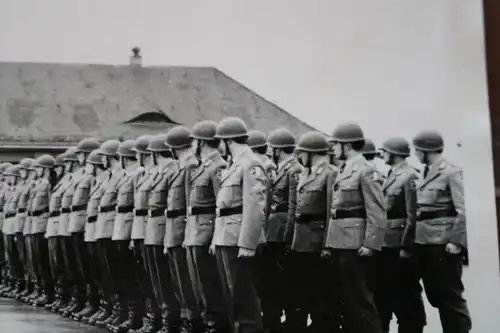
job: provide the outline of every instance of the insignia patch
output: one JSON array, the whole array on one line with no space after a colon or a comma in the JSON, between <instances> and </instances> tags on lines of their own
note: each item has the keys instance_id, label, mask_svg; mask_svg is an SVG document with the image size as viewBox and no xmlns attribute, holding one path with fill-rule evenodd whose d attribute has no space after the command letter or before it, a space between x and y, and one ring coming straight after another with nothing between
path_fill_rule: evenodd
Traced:
<instances>
[{"instance_id":1,"label":"insignia patch","mask_svg":"<svg viewBox=\"0 0 500 333\"><path fill-rule=\"evenodd\" d=\"M463 170L460 170L459 174L460 176L461 181L465 180L463 178Z\"/></svg>"},{"instance_id":2,"label":"insignia patch","mask_svg":"<svg viewBox=\"0 0 500 333\"><path fill-rule=\"evenodd\" d=\"M409 183L410 187L414 190L416 189L416 183L414 179L411 179Z\"/></svg>"},{"instance_id":3,"label":"insignia patch","mask_svg":"<svg viewBox=\"0 0 500 333\"><path fill-rule=\"evenodd\" d=\"M191 175L192 178L195 174L197 170L196 169L192 169L190 173Z\"/></svg>"},{"instance_id":4,"label":"insignia patch","mask_svg":"<svg viewBox=\"0 0 500 333\"><path fill-rule=\"evenodd\" d=\"M274 179L275 178L275 174L273 170L268 170L267 172L268 176L270 179Z\"/></svg>"},{"instance_id":5,"label":"insignia patch","mask_svg":"<svg viewBox=\"0 0 500 333\"><path fill-rule=\"evenodd\" d=\"M373 171L370 176L371 180L376 181L381 181L381 179L378 173L379 172Z\"/></svg>"},{"instance_id":6,"label":"insignia patch","mask_svg":"<svg viewBox=\"0 0 500 333\"><path fill-rule=\"evenodd\" d=\"M258 167L254 167L250 170L251 172L251 173L254 177L258 178L262 176L262 172L260 168Z\"/></svg>"},{"instance_id":7,"label":"insignia patch","mask_svg":"<svg viewBox=\"0 0 500 333\"><path fill-rule=\"evenodd\" d=\"M298 183L300 180L300 175L301 174L297 173L295 175L295 179Z\"/></svg>"},{"instance_id":8,"label":"insignia patch","mask_svg":"<svg viewBox=\"0 0 500 333\"><path fill-rule=\"evenodd\" d=\"M220 169L217 169L216 174L217 178L221 179L223 176L224 170L222 168L218 168Z\"/></svg>"}]
</instances>

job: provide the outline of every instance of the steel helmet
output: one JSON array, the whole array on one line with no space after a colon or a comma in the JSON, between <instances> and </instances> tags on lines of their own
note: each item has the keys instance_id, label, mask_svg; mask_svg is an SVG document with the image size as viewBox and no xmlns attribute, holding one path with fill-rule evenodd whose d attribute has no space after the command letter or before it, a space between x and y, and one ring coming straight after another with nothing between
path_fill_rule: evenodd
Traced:
<instances>
[{"instance_id":1,"label":"steel helmet","mask_svg":"<svg viewBox=\"0 0 500 333\"><path fill-rule=\"evenodd\" d=\"M135 151L132 149L135 147L136 141L134 140L125 140L125 141L121 143L117 151L117 155L124 157L135 157L136 155Z\"/></svg>"},{"instance_id":2,"label":"steel helmet","mask_svg":"<svg viewBox=\"0 0 500 333\"><path fill-rule=\"evenodd\" d=\"M187 128L183 126L176 126L169 130L166 136L165 145L172 149L181 149L190 147L192 142L191 131Z\"/></svg>"},{"instance_id":3,"label":"steel helmet","mask_svg":"<svg viewBox=\"0 0 500 333\"><path fill-rule=\"evenodd\" d=\"M153 152L157 152L170 151L170 147L169 149L165 144L166 138L166 134L160 134L155 136L150 140L150 141L148 145L147 150Z\"/></svg>"},{"instance_id":4,"label":"steel helmet","mask_svg":"<svg viewBox=\"0 0 500 333\"><path fill-rule=\"evenodd\" d=\"M193 128L191 133L191 137L194 139L209 141L216 140L217 123L213 121L208 120L204 120L197 123Z\"/></svg>"},{"instance_id":5,"label":"steel helmet","mask_svg":"<svg viewBox=\"0 0 500 333\"><path fill-rule=\"evenodd\" d=\"M105 141L101 146L99 150L100 155L113 156L117 156L117 151L121 143L119 140L113 139L111 140Z\"/></svg>"},{"instance_id":6,"label":"steel helmet","mask_svg":"<svg viewBox=\"0 0 500 333\"><path fill-rule=\"evenodd\" d=\"M103 165L102 157L98 150L95 150L89 154L86 161L87 163L95 165Z\"/></svg>"},{"instance_id":7,"label":"steel helmet","mask_svg":"<svg viewBox=\"0 0 500 333\"><path fill-rule=\"evenodd\" d=\"M248 132L246 124L240 118L234 117L227 117L220 121L217 126L216 133L216 138L223 139L232 139L240 137L248 137Z\"/></svg>"},{"instance_id":8,"label":"steel helmet","mask_svg":"<svg viewBox=\"0 0 500 333\"><path fill-rule=\"evenodd\" d=\"M381 149L382 150L395 155L404 156L409 156L410 154L410 148L409 143L406 139L399 137L393 137L383 142Z\"/></svg>"},{"instance_id":9,"label":"steel helmet","mask_svg":"<svg viewBox=\"0 0 500 333\"><path fill-rule=\"evenodd\" d=\"M55 160L51 155L46 154L37 158L34 163L34 167L51 168L54 166Z\"/></svg>"},{"instance_id":10,"label":"steel helmet","mask_svg":"<svg viewBox=\"0 0 500 333\"><path fill-rule=\"evenodd\" d=\"M360 152L362 154L375 154L377 153L375 144L374 143L371 139L365 138L365 142L363 147Z\"/></svg>"},{"instance_id":11,"label":"steel helmet","mask_svg":"<svg viewBox=\"0 0 500 333\"><path fill-rule=\"evenodd\" d=\"M437 151L442 150L444 146L444 142L441 134L436 131L431 130L427 130L419 133L413 138L413 145L416 150L427 152L433 152Z\"/></svg>"},{"instance_id":12,"label":"steel helmet","mask_svg":"<svg viewBox=\"0 0 500 333\"><path fill-rule=\"evenodd\" d=\"M150 153L147 149L147 148L149 144L150 140L153 136L149 135L142 135L144 136L140 136L135 142L135 144L134 148L131 149L134 151L143 154L150 154Z\"/></svg>"},{"instance_id":13,"label":"steel helmet","mask_svg":"<svg viewBox=\"0 0 500 333\"><path fill-rule=\"evenodd\" d=\"M339 125L335 128L330 139L330 141L342 143L349 143L364 140L364 136L363 132L361 128L358 124L352 123L348 123Z\"/></svg>"},{"instance_id":14,"label":"steel helmet","mask_svg":"<svg viewBox=\"0 0 500 333\"><path fill-rule=\"evenodd\" d=\"M69 161L71 161L78 162L77 155L76 157L76 152L77 148L75 147L71 147L67 149L67 150L64 154L64 162Z\"/></svg>"},{"instance_id":15,"label":"steel helmet","mask_svg":"<svg viewBox=\"0 0 500 333\"><path fill-rule=\"evenodd\" d=\"M82 152L86 153L90 153L94 150L99 148L99 142L94 138L85 138L79 142L77 146L76 153Z\"/></svg>"},{"instance_id":16,"label":"steel helmet","mask_svg":"<svg viewBox=\"0 0 500 333\"><path fill-rule=\"evenodd\" d=\"M268 145L273 148L278 148L295 147L296 141L296 140L293 134L287 129L283 128L279 128L271 132L268 137L267 142Z\"/></svg>"},{"instance_id":17,"label":"steel helmet","mask_svg":"<svg viewBox=\"0 0 500 333\"><path fill-rule=\"evenodd\" d=\"M3 174L6 176L14 176L18 177L19 176L19 172L21 168L21 167L18 163L17 165L13 165L9 167L7 167Z\"/></svg>"},{"instance_id":18,"label":"steel helmet","mask_svg":"<svg viewBox=\"0 0 500 333\"><path fill-rule=\"evenodd\" d=\"M54 166L64 166L64 160L65 154L63 153L64 154L60 154L55 157L55 161Z\"/></svg>"},{"instance_id":19,"label":"steel helmet","mask_svg":"<svg viewBox=\"0 0 500 333\"><path fill-rule=\"evenodd\" d=\"M1 163L0 166L0 173L3 173L7 168L12 166L12 164L8 162L3 162L5 163Z\"/></svg>"},{"instance_id":20,"label":"steel helmet","mask_svg":"<svg viewBox=\"0 0 500 333\"><path fill-rule=\"evenodd\" d=\"M28 170L32 170L32 166L34 162L34 159L30 158L23 158L20 162L19 164L22 169Z\"/></svg>"},{"instance_id":21,"label":"steel helmet","mask_svg":"<svg viewBox=\"0 0 500 333\"><path fill-rule=\"evenodd\" d=\"M296 151L302 151L314 153L323 152L327 152L329 149L328 140L324 135L319 132L315 131L310 131L301 136L298 142L296 147Z\"/></svg>"},{"instance_id":22,"label":"steel helmet","mask_svg":"<svg viewBox=\"0 0 500 333\"><path fill-rule=\"evenodd\" d=\"M256 148L263 147L267 145L267 139L265 135L265 134L260 131L256 130L252 130L248 132L248 136L247 143L250 148Z\"/></svg>"}]
</instances>

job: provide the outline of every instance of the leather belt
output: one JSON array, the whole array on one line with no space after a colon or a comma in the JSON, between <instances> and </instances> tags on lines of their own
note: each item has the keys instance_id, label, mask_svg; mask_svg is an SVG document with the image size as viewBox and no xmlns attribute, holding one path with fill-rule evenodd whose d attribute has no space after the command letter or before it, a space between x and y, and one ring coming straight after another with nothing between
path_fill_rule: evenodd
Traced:
<instances>
[{"instance_id":1,"label":"leather belt","mask_svg":"<svg viewBox=\"0 0 500 333\"><path fill-rule=\"evenodd\" d=\"M57 217L61 215L61 211L53 211L49 212L49 217Z\"/></svg>"},{"instance_id":2,"label":"leather belt","mask_svg":"<svg viewBox=\"0 0 500 333\"><path fill-rule=\"evenodd\" d=\"M47 206L46 208L38 210L36 210L30 213L32 217L37 217L45 213L49 213L49 209Z\"/></svg>"},{"instance_id":3,"label":"leather belt","mask_svg":"<svg viewBox=\"0 0 500 333\"><path fill-rule=\"evenodd\" d=\"M105 213L113 211L115 211L116 207L116 205L110 205L106 206L100 206L99 208L99 212L101 213Z\"/></svg>"},{"instance_id":4,"label":"leather belt","mask_svg":"<svg viewBox=\"0 0 500 333\"><path fill-rule=\"evenodd\" d=\"M146 216L148 215L148 210L146 209L136 209L134 210L135 216L141 217L144 216Z\"/></svg>"},{"instance_id":5,"label":"leather belt","mask_svg":"<svg viewBox=\"0 0 500 333\"><path fill-rule=\"evenodd\" d=\"M17 213L25 213L26 212L26 208L19 208L17 211Z\"/></svg>"},{"instance_id":6,"label":"leather belt","mask_svg":"<svg viewBox=\"0 0 500 333\"><path fill-rule=\"evenodd\" d=\"M181 216L185 216L186 214L186 210L184 207L183 209L169 210L166 211L166 217L169 218L176 218Z\"/></svg>"},{"instance_id":7,"label":"leather belt","mask_svg":"<svg viewBox=\"0 0 500 333\"><path fill-rule=\"evenodd\" d=\"M270 210L272 214L273 213L287 213L289 209L289 207L288 203L283 203L276 205L272 205Z\"/></svg>"},{"instance_id":8,"label":"leather belt","mask_svg":"<svg viewBox=\"0 0 500 333\"><path fill-rule=\"evenodd\" d=\"M438 218L455 217L459 214L454 210L444 209L443 210L425 211L418 211L417 215L417 219L421 221L424 220L429 220Z\"/></svg>"},{"instance_id":9,"label":"leather belt","mask_svg":"<svg viewBox=\"0 0 500 333\"><path fill-rule=\"evenodd\" d=\"M216 211L216 216L218 217L222 217L240 214L244 213L243 212L243 206L241 205L239 206L224 208L217 208Z\"/></svg>"},{"instance_id":10,"label":"leather belt","mask_svg":"<svg viewBox=\"0 0 500 333\"><path fill-rule=\"evenodd\" d=\"M309 223L315 221L325 221L327 217L326 218L326 213L313 214L303 213L298 213L294 216L296 217L296 222L299 224Z\"/></svg>"},{"instance_id":11,"label":"leather belt","mask_svg":"<svg viewBox=\"0 0 500 333\"><path fill-rule=\"evenodd\" d=\"M95 223L97 220L97 215L95 215L93 216L87 217L87 222L90 223Z\"/></svg>"},{"instance_id":12,"label":"leather belt","mask_svg":"<svg viewBox=\"0 0 500 333\"><path fill-rule=\"evenodd\" d=\"M331 218L334 219L338 219L357 218L366 218L366 211L363 209L350 210L340 209L336 209L331 212Z\"/></svg>"},{"instance_id":13,"label":"leather belt","mask_svg":"<svg viewBox=\"0 0 500 333\"><path fill-rule=\"evenodd\" d=\"M406 212L391 211L387 211L386 218L387 216L387 220L404 219L408 218Z\"/></svg>"},{"instance_id":14,"label":"leather belt","mask_svg":"<svg viewBox=\"0 0 500 333\"><path fill-rule=\"evenodd\" d=\"M165 214L165 208L156 208L158 209L153 209L149 211L149 216L151 217L155 217L164 216Z\"/></svg>"},{"instance_id":15,"label":"leather belt","mask_svg":"<svg viewBox=\"0 0 500 333\"><path fill-rule=\"evenodd\" d=\"M10 218L15 217L16 213L7 213L6 215L5 213L5 218Z\"/></svg>"},{"instance_id":16,"label":"leather belt","mask_svg":"<svg viewBox=\"0 0 500 333\"><path fill-rule=\"evenodd\" d=\"M75 205L71 207L71 211L74 212L76 212L86 210L87 206L86 204L81 204L83 205Z\"/></svg>"},{"instance_id":17,"label":"leather belt","mask_svg":"<svg viewBox=\"0 0 500 333\"><path fill-rule=\"evenodd\" d=\"M188 207L187 211L189 215L194 215L211 214L215 214L216 212L216 206L191 206L193 207Z\"/></svg>"},{"instance_id":18,"label":"leather belt","mask_svg":"<svg viewBox=\"0 0 500 333\"><path fill-rule=\"evenodd\" d=\"M126 206L118 206L117 211L118 213L123 214L133 212L134 208L134 206L132 205L128 205Z\"/></svg>"},{"instance_id":19,"label":"leather belt","mask_svg":"<svg viewBox=\"0 0 500 333\"><path fill-rule=\"evenodd\" d=\"M71 208L61 208L61 214L71 213Z\"/></svg>"}]
</instances>

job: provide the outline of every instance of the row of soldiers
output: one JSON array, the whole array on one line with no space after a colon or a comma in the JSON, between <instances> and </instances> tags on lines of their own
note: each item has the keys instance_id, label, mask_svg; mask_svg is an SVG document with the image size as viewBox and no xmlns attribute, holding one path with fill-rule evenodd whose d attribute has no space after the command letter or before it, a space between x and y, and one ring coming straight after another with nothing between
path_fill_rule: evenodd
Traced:
<instances>
[{"instance_id":1,"label":"row of soldiers","mask_svg":"<svg viewBox=\"0 0 500 333\"><path fill-rule=\"evenodd\" d=\"M180 125L163 134L124 141L86 139L55 158L45 154L34 160L25 158L17 165L2 164L3 181L0 192L6 265L2 279L2 294L114 332L273 333L331 332L370 333L388 332L392 316L397 316L400 333L422 333L427 321L422 299L421 280L430 304L439 310L444 333L468 333L472 324L462 292L462 258L467 249L462 171L441 157L444 145L442 137L435 131L423 131L413 139L416 157L426 166L421 173L405 161L410 154L410 143L402 138L391 138L382 144L379 157L391 168L385 177L371 160L378 153L357 124L340 124L329 138L318 132L307 132L297 140L288 129L275 129L267 138L259 131L249 131L242 119L230 117L219 122L200 121L191 130Z\"/></svg>"}]
</instances>

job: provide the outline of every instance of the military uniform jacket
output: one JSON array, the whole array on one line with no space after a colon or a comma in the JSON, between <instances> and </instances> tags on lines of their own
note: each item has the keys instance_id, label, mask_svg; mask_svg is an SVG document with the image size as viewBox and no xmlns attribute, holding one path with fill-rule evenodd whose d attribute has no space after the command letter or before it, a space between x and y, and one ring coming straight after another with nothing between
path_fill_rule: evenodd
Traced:
<instances>
[{"instance_id":1,"label":"military uniform jacket","mask_svg":"<svg viewBox=\"0 0 500 333\"><path fill-rule=\"evenodd\" d=\"M310 168L305 168L300 174L296 173L295 176L298 183L296 189L297 194L296 197L295 218L289 223L294 223L287 227L293 230L292 242L290 248L295 251L304 252L320 252L323 248L323 244L328 216L329 207L328 184L332 182L335 176L335 170L326 160L316 166Z\"/></svg>"},{"instance_id":2,"label":"military uniform jacket","mask_svg":"<svg viewBox=\"0 0 500 333\"><path fill-rule=\"evenodd\" d=\"M265 228L265 233L266 241L270 243L282 243L286 241L285 234L288 239L286 244L291 245L293 234L293 228L295 224L296 199L297 195L296 191L298 175L303 172L303 168L295 157L292 156L279 165L275 178L271 180L271 185L269 193L269 200L270 204L269 211L269 216ZM291 229L285 232L288 224Z\"/></svg>"},{"instance_id":3,"label":"military uniform jacket","mask_svg":"<svg viewBox=\"0 0 500 333\"><path fill-rule=\"evenodd\" d=\"M264 223L266 219L266 205L267 177L265 169L262 163L249 148L245 148L239 156L235 156L233 164L228 167L221 180L221 187L217 195L216 206L217 204L217 214L214 235L212 243L218 246L235 246L255 250L262 241Z\"/></svg>"},{"instance_id":4,"label":"military uniform jacket","mask_svg":"<svg viewBox=\"0 0 500 333\"><path fill-rule=\"evenodd\" d=\"M77 186L82 179L84 175L84 169L82 168L73 173L70 183L62 193L61 206L61 213L59 222L58 233L59 236L70 236L71 234L69 230L69 223L73 198Z\"/></svg>"},{"instance_id":5,"label":"military uniform jacket","mask_svg":"<svg viewBox=\"0 0 500 333\"><path fill-rule=\"evenodd\" d=\"M4 210L3 208L5 203L6 195L7 191L8 193L8 187L4 182L0 183L0 230L3 230L4 220Z\"/></svg>"},{"instance_id":6,"label":"military uniform jacket","mask_svg":"<svg viewBox=\"0 0 500 333\"><path fill-rule=\"evenodd\" d=\"M227 168L227 164L218 151L210 155L197 166L186 173L188 215L186 224L184 244L187 246L209 246L212 241L214 231L216 214L216 196L219 191L221 184L221 179L225 169ZM198 209L199 213L195 213Z\"/></svg>"},{"instance_id":7,"label":"military uniform jacket","mask_svg":"<svg viewBox=\"0 0 500 333\"><path fill-rule=\"evenodd\" d=\"M71 183L71 180L73 176L71 173L66 173L53 188L52 193L50 197L49 210L49 217L46 229L45 237L47 238L56 236L58 235L59 223L61 211L61 206L62 196L64 192Z\"/></svg>"},{"instance_id":8,"label":"military uniform jacket","mask_svg":"<svg viewBox=\"0 0 500 333\"><path fill-rule=\"evenodd\" d=\"M30 182L30 186L31 185L28 192L28 198L26 206L26 215L23 230L23 235L27 235L32 233L32 228L33 216L32 218L33 209L32 205L33 205L34 198L36 194L36 188L39 181L37 180L33 180L31 181Z\"/></svg>"},{"instance_id":9,"label":"military uniform jacket","mask_svg":"<svg viewBox=\"0 0 500 333\"><path fill-rule=\"evenodd\" d=\"M134 184L134 218L132 226L131 237L133 239L145 239L145 234L146 226L148 219L147 210L148 212L148 203L149 195L153 181L156 177L157 172L157 168L154 167L148 170L142 168L142 171L138 171L138 176L136 181Z\"/></svg>"},{"instance_id":10,"label":"military uniform jacket","mask_svg":"<svg viewBox=\"0 0 500 333\"><path fill-rule=\"evenodd\" d=\"M49 207L51 191L51 187L48 179L44 178L37 181L35 186L32 192L32 198L30 207L31 217L31 234L37 234L41 233L45 234L47 226L49 215Z\"/></svg>"},{"instance_id":11,"label":"military uniform jacket","mask_svg":"<svg viewBox=\"0 0 500 333\"><path fill-rule=\"evenodd\" d=\"M169 248L181 246L184 241L186 225L186 216L187 212L186 199L186 170L190 170L199 164L199 163L195 156L190 154L185 161L177 161L174 166L170 167L167 173L167 194L166 227L164 241L165 248Z\"/></svg>"},{"instance_id":12,"label":"military uniform jacket","mask_svg":"<svg viewBox=\"0 0 500 333\"><path fill-rule=\"evenodd\" d=\"M99 176L95 177L89 193L89 200L87 206L87 220L85 224L84 231L84 242L95 242L96 240L95 236L96 224L97 218L99 213L98 211L101 199L103 195L106 188L106 184L110 177L109 171L103 171Z\"/></svg>"},{"instance_id":13,"label":"military uniform jacket","mask_svg":"<svg viewBox=\"0 0 500 333\"><path fill-rule=\"evenodd\" d=\"M8 235L15 234L15 214L17 210L16 205L17 207L17 201L15 196L16 190L15 186L8 186L4 191L3 195L4 199L3 208L4 218L4 222L2 230L3 234Z\"/></svg>"},{"instance_id":14,"label":"military uniform jacket","mask_svg":"<svg viewBox=\"0 0 500 333\"><path fill-rule=\"evenodd\" d=\"M79 232L84 232L85 224L87 220L87 207L90 197L90 192L96 181L94 175L86 173L82 177L75 187L74 193L72 197L71 210L69 221L69 225L68 230L70 233Z\"/></svg>"},{"instance_id":15,"label":"military uniform jacket","mask_svg":"<svg viewBox=\"0 0 500 333\"><path fill-rule=\"evenodd\" d=\"M16 225L15 227L16 233L24 233L24 226L26 221L29 197L30 197L30 192L33 186L33 184L30 180L26 180L26 181L19 185L18 188L19 193L18 196L17 208L16 221Z\"/></svg>"},{"instance_id":16,"label":"military uniform jacket","mask_svg":"<svg viewBox=\"0 0 500 333\"><path fill-rule=\"evenodd\" d=\"M420 179L417 185L417 203L418 207L416 229L415 242L419 244L447 244L449 242L467 247L465 211L462 170L441 158L430 167L427 177Z\"/></svg>"},{"instance_id":17,"label":"military uniform jacket","mask_svg":"<svg viewBox=\"0 0 500 333\"><path fill-rule=\"evenodd\" d=\"M151 181L151 189L148 198L149 214L147 222L144 241L146 245L163 245L166 227L166 219L165 212L167 205L168 176L170 168L178 169L177 162L172 159L169 159L164 166L158 166L158 172L156 173Z\"/></svg>"},{"instance_id":18,"label":"military uniform jacket","mask_svg":"<svg viewBox=\"0 0 500 333\"><path fill-rule=\"evenodd\" d=\"M382 187L380 183L380 174L362 155L358 155L346 161L345 165L334 181L329 223L325 243L328 248L357 250L362 246L379 251L383 246L386 227L386 217Z\"/></svg>"},{"instance_id":19,"label":"military uniform jacket","mask_svg":"<svg viewBox=\"0 0 500 333\"><path fill-rule=\"evenodd\" d=\"M134 184L141 175L143 170L139 169L130 172L126 170L122 179L118 186L117 209L117 213L113 230L112 240L131 240L131 233L134 216Z\"/></svg>"},{"instance_id":20,"label":"military uniform jacket","mask_svg":"<svg viewBox=\"0 0 500 333\"><path fill-rule=\"evenodd\" d=\"M97 239L111 239L113 234L114 223L117 213L116 209L118 194L118 188L122 181L125 174L123 169L119 169L111 172L111 178L105 183L105 190L100 201L99 212L97 220L95 238Z\"/></svg>"},{"instance_id":21,"label":"military uniform jacket","mask_svg":"<svg viewBox=\"0 0 500 333\"><path fill-rule=\"evenodd\" d=\"M416 187L415 182L418 178L418 173L405 161L397 165L389 172L388 177L384 183L383 190L385 202L387 221L387 228L383 247L395 248L402 247L408 248L412 246L414 242L415 230L415 223L417 206L416 195Z\"/></svg>"}]
</instances>

